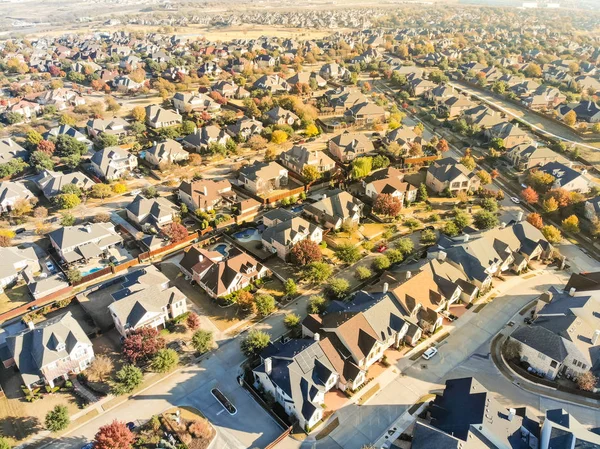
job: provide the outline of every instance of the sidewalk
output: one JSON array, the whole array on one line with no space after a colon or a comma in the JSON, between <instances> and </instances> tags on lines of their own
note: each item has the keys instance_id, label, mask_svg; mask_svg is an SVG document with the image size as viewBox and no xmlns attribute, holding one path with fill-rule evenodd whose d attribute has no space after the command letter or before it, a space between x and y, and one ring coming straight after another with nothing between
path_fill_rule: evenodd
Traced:
<instances>
[{"instance_id":1,"label":"sidewalk","mask_svg":"<svg viewBox=\"0 0 600 449\"><path fill-rule=\"evenodd\" d=\"M550 399L554 399L585 407L596 409L600 409L600 401L571 393L555 389L553 387L537 384L519 375L507 365L501 353L502 344L508 336L508 331L503 330L492 340L491 347L491 354L493 363L504 376L515 385L524 390Z\"/></svg>"}]
</instances>

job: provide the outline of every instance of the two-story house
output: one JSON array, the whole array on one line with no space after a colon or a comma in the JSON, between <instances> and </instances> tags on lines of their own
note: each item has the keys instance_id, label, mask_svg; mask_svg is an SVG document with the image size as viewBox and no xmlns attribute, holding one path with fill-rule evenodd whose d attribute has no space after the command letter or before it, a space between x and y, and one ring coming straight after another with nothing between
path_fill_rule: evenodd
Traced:
<instances>
[{"instance_id":1,"label":"two-story house","mask_svg":"<svg viewBox=\"0 0 600 449\"><path fill-rule=\"evenodd\" d=\"M105 148L94 153L90 160L92 170L101 178L109 181L121 178L127 175L138 166L137 157L121 147L115 146Z\"/></svg>"},{"instance_id":2,"label":"two-story house","mask_svg":"<svg viewBox=\"0 0 600 449\"><path fill-rule=\"evenodd\" d=\"M314 167L320 174L325 174L331 172L335 167L335 161L331 158L321 151L310 151L304 146L295 145L287 151L281 153L279 157L282 165L296 173L302 176L305 167L310 166Z\"/></svg>"},{"instance_id":3,"label":"two-story house","mask_svg":"<svg viewBox=\"0 0 600 449\"><path fill-rule=\"evenodd\" d=\"M268 228L263 232L261 237L263 245L267 251L274 253L282 260L287 260L291 250L297 243L303 240L308 239L318 244L322 241L323 232L321 228L300 217L293 217L291 219L281 222L274 226Z\"/></svg>"},{"instance_id":4,"label":"two-story house","mask_svg":"<svg viewBox=\"0 0 600 449\"><path fill-rule=\"evenodd\" d=\"M459 192L464 192L475 191L480 185L480 179L475 173L469 170L462 164L458 161L452 158L445 158L433 162L427 170L426 181L426 186L436 193L441 193L447 189L451 194L455 194Z\"/></svg>"},{"instance_id":5,"label":"two-story house","mask_svg":"<svg viewBox=\"0 0 600 449\"><path fill-rule=\"evenodd\" d=\"M251 165L246 166L240 169L239 174L239 181L246 190L258 195L266 194L272 191L286 187L288 184L288 170L276 162L262 162L256 161Z\"/></svg>"},{"instance_id":6,"label":"two-story house","mask_svg":"<svg viewBox=\"0 0 600 449\"><path fill-rule=\"evenodd\" d=\"M47 234L51 244L64 262L70 263L102 257L108 249L118 244L122 243L122 238L116 231L113 224L109 223L92 223L76 226L66 226L58 229Z\"/></svg>"},{"instance_id":7,"label":"two-story house","mask_svg":"<svg viewBox=\"0 0 600 449\"><path fill-rule=\"evenodd\" d=\"M31 390L37 386L46 384L53 388L57 379L67 379L70 375L79 373L86 369L94 359L94 351L91 342L77 321L76 321L70 312L63 314L37 324L30 321L27 329L7 338L6 342L11 356L4 364L6 368L16 365L26 387Z\"/></svg>"},{"instance_id":8,"label":"two-story house","mask_svg":"<svg viewBox=\"0 0 600 449\"><path fill-rule=\"evenodd\" d=\"M316 202L311 204L307 204L302 212L327 228L337 230L344 226L357 226L362 218L363 214L364 203L345 191L336 190L328 193L329 195Z\"/></svg>"},{"instance_id":9,"label":"two-story house","mask_svg":"<svg viewBox=\"0 0 600 449\"><path fill-rule=\"evenodd\" d=\"M180 200L187 205L190 210L195 211L199 209L204 212L212 210L219 206L223 201L234 202L236 198L236 194L232 189L231 183L226 179L218 181L210 179L205 179L191 182L183 181L179 187L178 196Z\"/></svg>"}]
</instances>

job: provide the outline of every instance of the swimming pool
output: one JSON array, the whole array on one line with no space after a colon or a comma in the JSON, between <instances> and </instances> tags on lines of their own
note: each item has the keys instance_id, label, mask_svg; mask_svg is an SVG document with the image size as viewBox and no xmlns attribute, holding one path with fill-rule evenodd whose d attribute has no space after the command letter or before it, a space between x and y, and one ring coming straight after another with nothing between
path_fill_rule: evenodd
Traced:
<instances>
[{"instance_id":1,"label":"swimming pool","mask_svg":"<svg viewBox=\"0 0 600 449\"><path fill-rule=\"evenodd\" d=\"M213 251L216 251L220 253L225 257L229 256L228 255L228 250L229 246L227 244L221 243L212 248Z\"/></svg>"},{"instance_id":2,"label":"swimming pool","mask_svg":"<svg viewBox=\"0 0 600 449\"><path fill-rule=\"evenodd\" d=\"M258 234L258 230L255 228L248 228L237 232L233 234L233 237L240 240L249 240L256 236Z\"/></svg>"},{"instance_id":3,"label":"swimming pool","mask_svg":"<svg viewBox=\"0 0 600 449\"><path fill-rule=\"evenodd\" d=\"M300 213L304 209L304 205L298 205L291 208L291 212L296 213Z\"/></svg>"},{"instance_id":4,"label":"swimming pool","mask_svg":"<svg viewBox=\"0 0 600 449\"><path fill-rule=\"evenodd\" d=\"M86 276L90 274L94 273L101 270L103 268L97 267L95 267L88 270L80 272L82 276Z\"/></svg>"}]
</instances>

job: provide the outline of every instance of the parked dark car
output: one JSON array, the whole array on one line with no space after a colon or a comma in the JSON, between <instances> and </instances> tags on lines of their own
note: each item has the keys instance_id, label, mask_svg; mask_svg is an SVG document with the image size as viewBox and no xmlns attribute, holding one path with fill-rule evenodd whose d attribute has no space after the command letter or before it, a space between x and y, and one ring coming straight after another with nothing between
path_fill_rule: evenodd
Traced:
<instances>
[{"instance_id":1,"label":"parked dark car","mask_svg":"<svg viewBox=\"0 0 600 449\"><path fill-rule=\"evenodd\" d=\"M18 228L15 232L16 234L20 234L26 232L26 229L24 228Z\"/></svg>"}]
</instances>

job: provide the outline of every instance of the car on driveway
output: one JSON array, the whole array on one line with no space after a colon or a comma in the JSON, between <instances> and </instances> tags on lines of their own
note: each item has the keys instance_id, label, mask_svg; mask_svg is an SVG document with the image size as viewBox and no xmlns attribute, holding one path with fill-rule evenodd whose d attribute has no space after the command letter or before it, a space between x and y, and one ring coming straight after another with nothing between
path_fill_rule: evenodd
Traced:
<instances>
[{"instance_id":1,"label":"car on driveway","mask_svg":"<svg viewBox=\"0 0 600 449\"><path fill-rule=\"evenodd\" d=\"M24 228L20 228L16 229L15 233L18 234L20 234L26 232L26 229Z\"/></svg>"},{"instance_id":2,"label":"car on driveway","mask_svg":"<svg viewBox=\"0 0 600 449\"><path fill-rule=\"evenodd\" d=\"M51 261L47 261L46 260L45 265L49 272L54 273L56 269L54 265Z\"/></svg>"},{"instance_id":3,"label":"car on driveway","mask_svg":"<svg viewBox=\"0 0 600 449\"><path fill-rule=\"evenodd\" d=\"M518 204L520 204L520 199L516 197L511 197L510 199L513 203Z\"/></svg>"},{"instance_id":4,"label":"car on driveway","mask_svg":"<svg viewBox=\"0 0 600 449\"><path fill-rule=\"evenodd\" d=\"M387 251L387 246L384 245L380 245L377 249L378 252L381 253L383 253L386 249Z\"/></svg>"},{"instance_id":5,"label":"car on driveway","mask_svg":"<svg viewBox=\"0 0 600 449\"><path fill-rule=\"evenodd\" d=\"M430 359L438 353L438 351L436 348L432 347L431 347L424 352L422 356L425 360L429 360Z\"/></svg>"}]
</instances>

